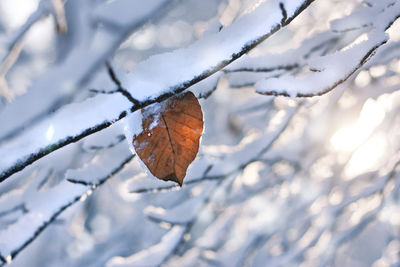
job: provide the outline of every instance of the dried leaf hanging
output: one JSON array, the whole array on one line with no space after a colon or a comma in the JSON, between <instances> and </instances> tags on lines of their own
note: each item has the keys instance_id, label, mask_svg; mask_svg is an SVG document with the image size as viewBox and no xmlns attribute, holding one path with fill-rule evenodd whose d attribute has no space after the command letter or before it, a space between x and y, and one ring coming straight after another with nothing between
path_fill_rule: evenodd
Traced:
<instances>
[{"instance_id":1,"label":"dried leaf hanging","mask_svg":"<svg viewBox=\"0 0 400 267\"><path fill-rule=\"evenodd\" d=\"M156 108L152 106L142 109L142 132L133 137L133 145L137 154L153 175L160 179L167 181L169 180L174 181L182 185L188 167L195 158L199 148L199 141L203 131L203 116L200 104L192 92L186 92L186 93L170 98Z\"/></svg>"}]
</instances>

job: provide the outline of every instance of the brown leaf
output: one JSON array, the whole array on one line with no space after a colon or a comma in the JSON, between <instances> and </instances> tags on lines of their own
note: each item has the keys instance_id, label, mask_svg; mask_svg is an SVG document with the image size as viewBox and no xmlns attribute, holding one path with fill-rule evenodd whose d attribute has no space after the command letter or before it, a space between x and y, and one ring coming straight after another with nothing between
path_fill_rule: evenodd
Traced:
<instances>
[{"instance_id":1,"label":"brown leaf","mask_svg":"<svg viewBox=\"0 0 400 267\"><path fill-rule=\"evenodd\" d=\"M152 106L142 109L142 126L143 130L140 134L133 136L133 145L137 154L153 175L160 179L167 181L169 180L174 181L182 185L188 167L195 158L199 148L199 141L203 131L203 116L200 104L192 92L187 92L167 100L156 108Z\"/></svg>"}]
</instances>

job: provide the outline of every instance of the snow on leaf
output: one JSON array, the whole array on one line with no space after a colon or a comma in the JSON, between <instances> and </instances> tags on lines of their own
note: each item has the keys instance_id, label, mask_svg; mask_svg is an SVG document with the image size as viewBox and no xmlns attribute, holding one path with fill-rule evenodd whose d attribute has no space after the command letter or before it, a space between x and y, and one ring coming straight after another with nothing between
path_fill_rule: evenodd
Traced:
<instances>
[{"instance_id":1,"label":"snow on leaf","mask_svg":"<svg viewBox=\"0 0 400 267\"><path fill-rule=\"evenodd\" d=\"M187 92L183 94L169 99L158 108L161 105L150 106L142 110L143 119L142 124L143 131L139 134L133 136L133 145L137 154L153 175L162 180L172 180L182 185L188 166L194 159L198 151L200 138L203 131L203 116L200 104L192 92Z\"/></svg>"}]
</instances>

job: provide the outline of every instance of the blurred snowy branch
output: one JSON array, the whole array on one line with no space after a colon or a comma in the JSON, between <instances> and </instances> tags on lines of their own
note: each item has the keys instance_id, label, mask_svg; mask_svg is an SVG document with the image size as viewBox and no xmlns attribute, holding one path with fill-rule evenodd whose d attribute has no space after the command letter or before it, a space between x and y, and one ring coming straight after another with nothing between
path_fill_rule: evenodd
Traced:
<instances>
[{"instance_id":1,"label":"blurred snowy branch","mask_svg":"<svg viewBox=\"0 0 400 267\"><path fill-rule=\"evenodd\" d=\"M16 206L14 201L9 200L15 200L15 196L11 197L7 195L2 196L0 205L3 209L10 205L14 205L14 207L2 213L2 217L16 213L21 206L23 213L17 220L17 222L8 227L4 230L0 230L0 234L3 239L0 243L0 248L2 253L7 256L0 255L3 262L0 266L3 266L6 262L10 262L16 256L27 246L32 242L52 223L68 208L80 201L84 201L89 196L100 186L119 172L135 157L129 153L124 153L126 158L122 161L110 163L106 171L95 173L99 177L91 176L92 182L82 183L72 179L66 180L43 192L39 191L41 185L36 183L44 181L38 180L34 182L26 189L20 197L24 202ZM93 168L96 163L92 163L86 168ZM115 156L110 150L107 154L111 154ZM126 146L121 147L127 151ZM122 153L117 154L120 158ZM121 148L117 150L121 153ZM70 170L70 175L74 171ZM83 171L78 170L78 174ZM47 201L51 199L51 204ZM99 175L105 175L100 178ZM104 156L100 154L98 157Z\"/></svg>"}]
</instances>

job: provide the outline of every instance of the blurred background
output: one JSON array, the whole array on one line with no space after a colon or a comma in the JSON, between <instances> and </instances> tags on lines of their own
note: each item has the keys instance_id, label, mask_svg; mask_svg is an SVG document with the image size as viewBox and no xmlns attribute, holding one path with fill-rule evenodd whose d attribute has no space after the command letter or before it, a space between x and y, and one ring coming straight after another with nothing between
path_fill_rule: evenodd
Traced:
<instances>
[{"instance_id":1,"label":"blurred background","mask_svg":"<svg viewBox=\"0 0 400 267\"><path fill-rule=\"evenodd\" d=\"M189 89L197 92L206 88L211 92L210 96L200 100L204 114L205 129L198 157L189 168L183 188L155 180L134 159L99 187L85 194L57 216L15 257L2 256L12 266L327 266L400 266L400 177L399 173L400 107L400 26L398 21L387 31L390 40L372 59L345 82L327 94L305 99L267 96L256 94L253 84L261 79L301 73L306 67L301 58L329 55L363 40L369 26L342 32L332 32L331 22L346 17L359 7L368 7L368 3L356 0L336 1L316 1L290 24L250 52L249 57L281 55L284 59L297 54L300 63L295 68L269 71L244 71L227 69L212 76L199 86ZM115 90L104 67L104 60L109 58L122 81L137 64L156 54L165 53L187 46L235 22L258 2L254 0L233 0L173 1L137 28L113 6L119 1L87 0L50 1L28 0L0 0L0 146L70 103L80 102L97 94L89 89ZM7 243L5 232L30 211L28 205L44 206L62 196L46 195L46 191L59 185L73 170L100 165L105 166L129 147L123 132L128 121L123 120L104 130L51 154L0 185L0 243ZM125 2L124 7L140 10L140 1Z\"/></svg>"}]
</instances>

